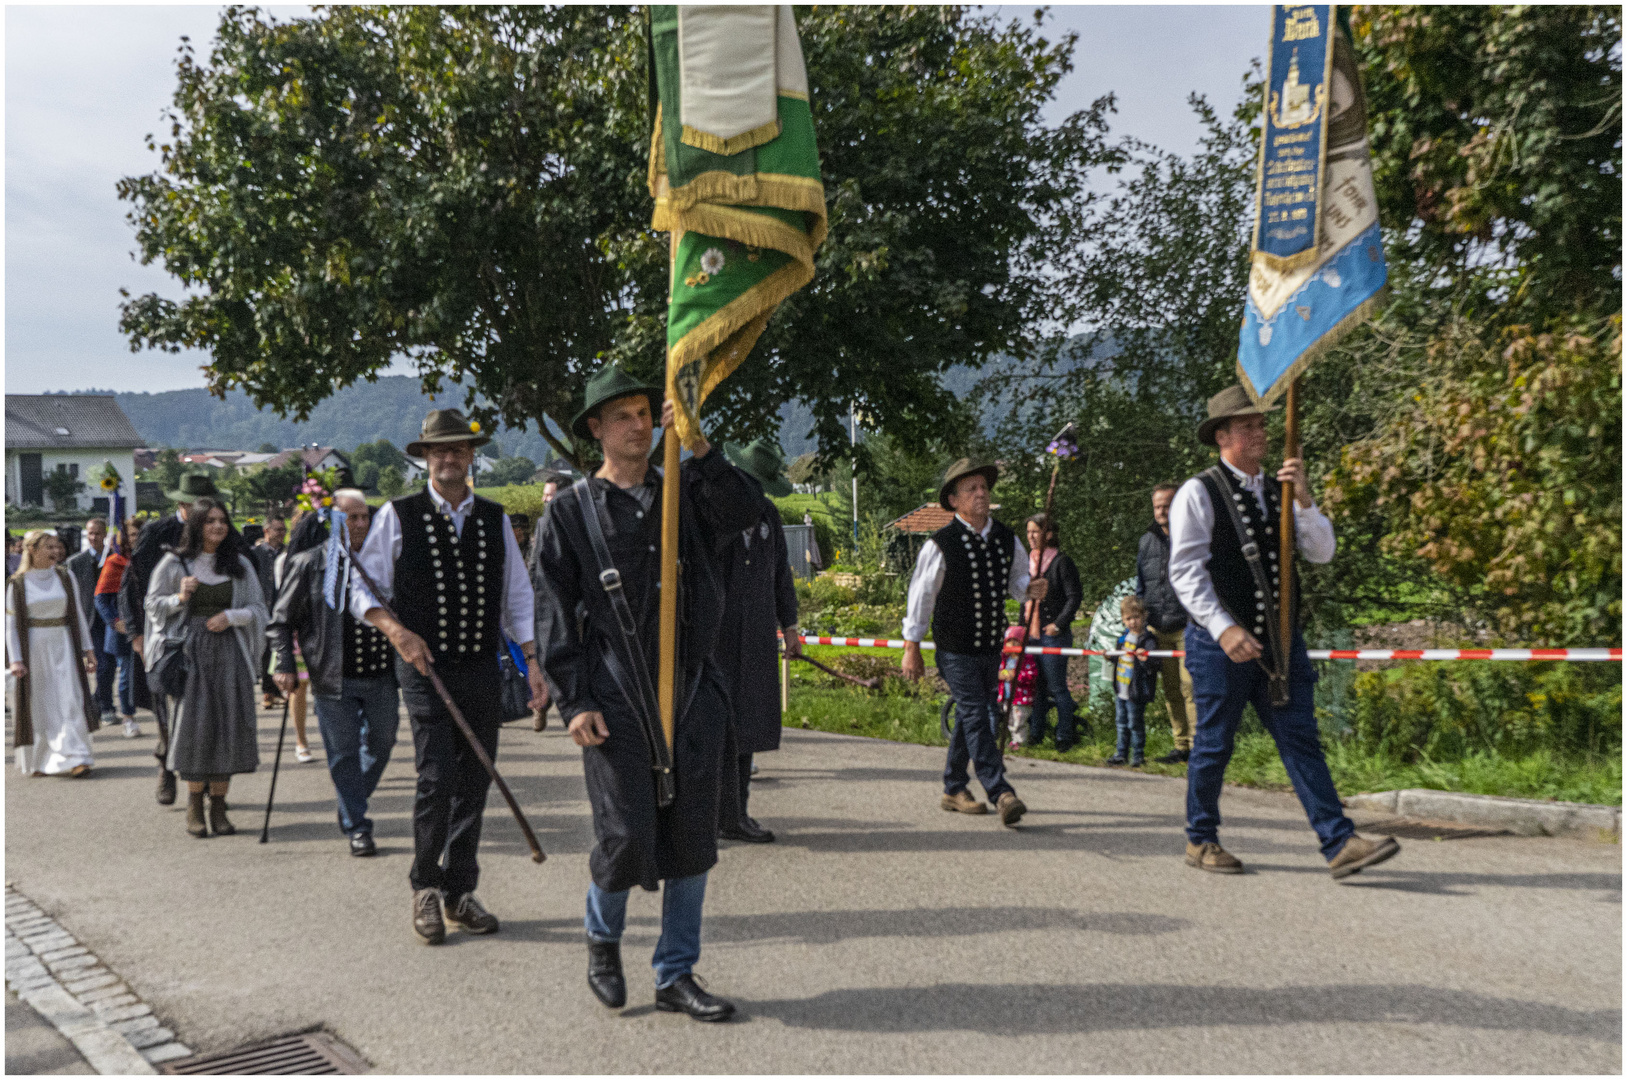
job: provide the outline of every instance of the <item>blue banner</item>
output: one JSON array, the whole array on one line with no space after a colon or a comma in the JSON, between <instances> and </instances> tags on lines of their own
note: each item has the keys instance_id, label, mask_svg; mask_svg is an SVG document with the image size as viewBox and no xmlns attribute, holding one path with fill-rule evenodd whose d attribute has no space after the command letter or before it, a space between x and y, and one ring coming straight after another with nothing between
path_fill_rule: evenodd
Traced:
<instances>
[{"instance_id":1,"label":"blue banner","mask_svg":"<svg viewBox=\"0 0 1627 1080\"><path fill-rule=\"evenodd\" d=\"M1334 25L1335 8L1280 6L1273 8L1272 73L1266 92L1266 118L1258 183L1256 237L1238 357L1239 380L1256 401L1267 405L1281 396L1309 362L1357 326L1377 307L1387 278L1369 157L1365 100L1353 50L1343 30Z\"/></svg>"}]
</instances>

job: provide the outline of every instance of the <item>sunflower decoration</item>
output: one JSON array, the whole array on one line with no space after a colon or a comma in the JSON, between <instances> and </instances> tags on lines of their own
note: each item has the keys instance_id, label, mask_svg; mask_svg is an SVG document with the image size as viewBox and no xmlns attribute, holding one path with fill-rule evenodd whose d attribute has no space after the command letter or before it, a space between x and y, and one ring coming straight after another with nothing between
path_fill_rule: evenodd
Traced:
<instances>
[{"instance_id":1,"label":"sunflower decoration","mask_svg":"<svg viewBox=\"0 0 1627 1080\"><path fill-rule=\"evenodd\" d=\"M110 494L118 490L122 482L122 477L110 461L105 461L99 486L102 491Z\"/></svg>"},{"instance_id":2,"label":"sunflower decoration","mask_svg":"<svg viewBox=\"0 0 1627 1080\"><path fill-rule=\"evenodd\" d=\"M333 492L340 485L339 468L336 466L325 469L312 471L295 491L295 501L300 510L325 515L333 503Z\"/></svg>"}]
</instances>

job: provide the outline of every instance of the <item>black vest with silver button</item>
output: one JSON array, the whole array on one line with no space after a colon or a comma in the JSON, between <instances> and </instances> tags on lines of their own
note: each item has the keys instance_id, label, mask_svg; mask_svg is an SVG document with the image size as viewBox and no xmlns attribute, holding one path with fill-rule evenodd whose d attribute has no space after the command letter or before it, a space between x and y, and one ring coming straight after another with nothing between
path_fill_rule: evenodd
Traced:
<instances>
[{"instance_id":1,"label":"black vest with silver button","mask_svg":"<svg viewBox=\"0 0 1627 1080\"><path fill-rule=\"evenodd\" d=\"M1267 620L1277 618L1280 584L1278 523L1281 519L1280 485L1268 478L1262 487L1268 515L1261 517L1259 502L1230 469L1221 466L1228 485L1222 492L1207 473L1199 475L1214 508L1209 572L1221 605L1237 624L1252 632L1262 642L1266 642ZM1270 597L1260 591L1242 551L1243 539L1257 543L1272 587ZM1221 503L1223 499L1231 499L1240 511L1246 535L1239 539L1229 514ZM1292 605L1294 624L1298 624L1300 608L1299 575L1294 575Z\"/></svg>"},{"instance_id":2,"label":"black vest with silver button","mask_svg":"<svg viewBox=\"0 0 1627 1080\"><path fill-rule=\"evenodd\" d=\"M341 616L343 631L343 646L342 677L349 679L381 678L393 674L394 651L384 634L369 624L357 621L346 609Z\"/></svg>"},{"instance_id":3,"label":"black vest with silver button","mask_svg":"<svg viewBox=\"0 0 1627 1080\"><path fill-rule=\"evenodd\" d=\"M1006 628L1005 601L1013 559L1015 533L997 520L992 522L986 539L970 529L957 517L931 537L942 553L945 569L944 582L937 599L932 620L933 640L938 650L967 655L999 653Z\"/></svg>"},{"instance_id":4,"label":"black vest with silver button","mask_svg":"<svg viewBox=\"0 0 1627 1080\"><path fill-rule=\"evenodd\" d=\"M495 656L498 649L506 547L503 536L503 507L476 495L459 538L450 516L441 512L426 491L393 501L402 531L402 548L395 567L393 603L402 624L426 640L439 664L452 664Z\"/></svg>"}]
</instances>

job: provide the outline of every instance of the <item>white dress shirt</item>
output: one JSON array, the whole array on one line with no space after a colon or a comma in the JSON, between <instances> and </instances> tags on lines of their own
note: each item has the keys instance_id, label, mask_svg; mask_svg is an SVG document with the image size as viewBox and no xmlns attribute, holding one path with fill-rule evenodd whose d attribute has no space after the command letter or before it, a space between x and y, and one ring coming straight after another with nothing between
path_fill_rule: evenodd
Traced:
<instances>
[{"instance_id":1,"label":"white dress shirt","mask_svg":"<svg viewBox=\"0 0 1627 1080\"><path fill-rule=\"evenodd\" d=\"M930 624L937 597L943 585L945 568L942 552L934 540L929 539L922 547L909 584L906 613L903 625L904 640L918 643L923 640ZM1013 536L1013 559L1008 582L1009 594L1019 601L1026 599L1026 591L1030 582L1029 559L1021 540ZM972 530L986 540L995 520L990 517L981 530ZM970 530L970 524L957 513L956 518Z\"/></svg>"},{"instance_id":2,"label":"white dress shirt","mask_svg":"<svg viewBox=\"0 0 1627 1080\"><path fill-rule=\"evenodd\" d=\"M1192 619L1218 641L1223 632L1237 623L1223 608L1209 572L1215 511L1206 488L1198 477L1188 479L1176 494L1170 508L1170 535L1169 578L1178 598ZM1336 541L1330 520L1314 506L1302 507L1295 501L1294 506L1295 535L1298 552L1309 562L1322 565L1330 561L1335 553ZM1237 477L1245 489L1253 493L1264 517L1264 471L1250 477L1223 460L1222 464Z\"/></svg>"},{"instance_id":3,"label":"white dress shirt","mask_svg":"<svg viewBox=\"0 0 1627 1080\"><path fill-rule=\"evenodd\" d=\"M534 597L525 563L506 512L501 519L505 550L504 585L500 617L502 628L512 642L521 645L534 640ZM402 549L401 523L392 503L386 503L374 516L365 542L355 559L384 594L383 599L388 601L393 594L395 565ZM456 508L430 483L426 489L437 509L450 518L459 539L474 503L474 493L471 489ZM356 619L365 621L366 611L381 605L356 574L351 581L350 611Z\"/></svg>"}]
</instances>

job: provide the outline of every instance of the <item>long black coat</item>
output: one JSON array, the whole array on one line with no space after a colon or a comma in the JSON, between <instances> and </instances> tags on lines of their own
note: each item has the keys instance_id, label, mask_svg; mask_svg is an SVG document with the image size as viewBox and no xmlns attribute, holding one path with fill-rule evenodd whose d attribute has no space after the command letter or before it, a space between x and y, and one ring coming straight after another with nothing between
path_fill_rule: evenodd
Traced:
<instances>
[{"instance_id":1,"label":"long black coat","mask_svg":"<svg viewBox=\"0 0 1627 1080\"><path fill-rule=\"evenodd\" d=\"M798 618L798 605L780 512L758 489L758 517L751 527L731 537L724 551L725 612L717 656L725 677L737 728L739 755L778 750L782 727L776 630L794 627Z\"/></svg>"},{"instance_id":2,"label":"long black coat","mask_svg":"<svg viewBox=\"0 0 1627 1080\"><path fill-rule=\"evenodd\" d=\"M728 538L755 523L758 496L744 476L715 451L681 466L679 641L679 705L675 739L676 801L669 809L657 812L650 754L639 721L604 664L609 635L621 633L599 579L599 571L575 493L560 492L542 523L536 570L538 651L552 695L567 722L585 710L603 713L610 737L600 746L584 748L584 768L597 842L589 860L593 881L606 891L620 891L638 885L653 891L660 880L703 873L716 864L720 767L729 701L714 655L724 612L719 556ZM658 671L661 476L653 468L646 482L651 496L648 509L632 494L594 477L588 480L653 679Z\"/></svg>"},{"instance_id":3,"label":"long black coat","mask_svg":"<svg viewBox=\"0 0 1627 1080\"><path fill-rule=\"evenodd\" d=\"M142 529L123 577L118 602L120 617L124 620L132 638L143 635L145 623L145 601L153 571L166 553L166 549L181 543L186 524L178 517L171 515ZM135 663L133 667L132 687L134 703L140 708L153 709L153 701L146 679L144 663Z\"/></svg>"}]
</instances>

